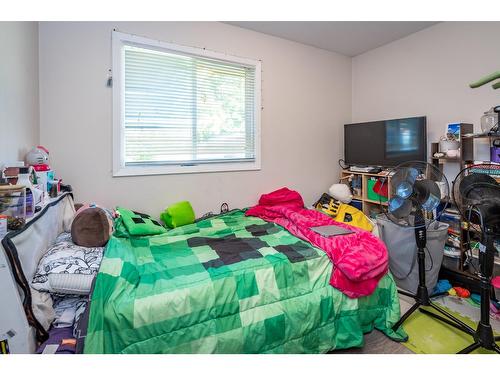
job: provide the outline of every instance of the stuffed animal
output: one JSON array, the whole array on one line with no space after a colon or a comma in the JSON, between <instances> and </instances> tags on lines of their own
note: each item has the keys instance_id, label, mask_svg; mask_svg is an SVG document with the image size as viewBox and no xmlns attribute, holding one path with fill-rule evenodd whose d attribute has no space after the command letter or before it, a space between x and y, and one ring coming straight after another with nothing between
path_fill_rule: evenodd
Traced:
<instances>
[{"instance_id":1,"label":"stuffed animal","mask_svg":"<svg viewBox=\"0 0 500 375\"><path fill-rule=\"evenodd\" d=\"M195 220L195 214L190 202L186 201L182 201L169 206L166 210L161 213L160 218L168 227L173 228L193 223Z\"/></svg>"},{"instance_id":2,"label":"stuffed animal","mask_svg":"<svg viewBox=\"0 0 500 375\"><path fill-rule=\"evenodd\" d=\"M106 245L113 231L113 214L106 210L94 204L87 204L83 205L77 204L74 208L78 207L78 209L73 220L71 227L71 235L73 242L77 245L87 247L101 247Z\"/></svg>"},{"instance_id":3,"label":"stuffed animal","mask_svg":"<svg viewBox=\"0 0 500 375\"><path fill-rule=\"evenodd\" d=\"M338 183L332 185L329 189L329 194L323 194L319 201L314 204L315 208L333 217L334 220L352 225L368 231L372 231L373 225L363 212L354 207L349 205L353 198L352 192L347 184L342 183Z\"/></svg>"},{"instance_id":4,"label":"stuffed animal","mask_svg":"<svg viewBox=\"0 0 500 375\"><path fill-rule=\"evenodd\" d=\"M159 222L147 214L142 213L135 211L130 210L122 207L116 207L120 218L128 233L132 236L152 236L162 234L167 232L167 229L162 226Z\"/></svg>"},{"instance_id":5,"label":"stuffed animal","mask_svg":"<svg viewBox=\"0 0 500 375\"><path fill-rule=\"evenodd\" d=\"M373 225L363 212L352 206L345 203L341 203L339 199L324 193L318 201L313 206L318 210L332 217L335 221L342 222L369 231L373 231ZM337 196L346 199L345 190L342 188L344 195L340 194L336 194ZM344 185L342 184L336 184L331 187L337 185ZM337 189L342 193L341 188ZM335 188L333 192L337 192Z\"/></svg>"},{"instance_id":6,"label":"stuffed animal","mask_svg":"<svg viewBox=\"0 0 500 375\"><path fill-rule=\"evenodd\" d=\"M339 210L342 203L339 201L335 199L326 193L323 193L319 200L313 205L317 210L321 211L330 216L333 217L337 216Z\"/></svg>"},{"instance_id":7,"label":"stuffed animal","mask_svg":"<svg viewBox=\"0 0 500 375\"><path fill-rule=\"evenodd\" d=\"M44 146L38 146L33 148L27 153L26 158L26 162L28 166L33 166L36 171L47 171L51 169L48 164L49 160L49 152Z\"/></svg>"},{"instance_id":8,"label":"stuffed animal","mask_svg":"<svg viewBox=\"0 0 500 375\"><path fill-rule=\"evenodd\" d=\"M334 199L346 204L350 203L353 197L353 196L350 189L348 185L340 183L336 183L338 184L333 184L329 189L330 196L334 198Z\"/></svg>"}]
</instances>

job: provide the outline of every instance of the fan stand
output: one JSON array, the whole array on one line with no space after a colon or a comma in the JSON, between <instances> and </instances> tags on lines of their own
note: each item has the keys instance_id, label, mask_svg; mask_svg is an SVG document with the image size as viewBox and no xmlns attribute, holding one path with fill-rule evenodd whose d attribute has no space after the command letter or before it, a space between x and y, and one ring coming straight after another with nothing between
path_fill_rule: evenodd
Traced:
<instances>
[{"instance_id":1,"label":"fan stand","mask_svg":"<svg viewBox=\"0 0 500 375\"><path fill-rule=\"evenodd\" d=\"M500 349L496 342L500 340L500 336L494 336L493 330L490 321L489 308L490 310L491 280L493 272L494 262L494 255L496 251L493 242L494 236L487 232L482 240L487 244L482 246L479 253L480 271L479 275L480 281L480 294L481 298L480 311L480 321L475 331L467 325L454 319L453 321L460 323L456 326L444 318L426 310L420 309L421 312L434 317L468 334L473 337L474 343L458 352L457 354L467 354L479 348L484 348L491 351L494 351L500 354ZM449 318L449 314L444 314Z\"/></svg>"},{"instance_id":2,"label":"fan stand","mask_svg":"<svg viewBox=\"0 0 500 375\"><path fill-rule=\"evenodd\" d=\"M420 307L424 306L432 308L442 314L444 317L427 310L420 308L419 311L470 335L475 339L473 343L456 354L467 354L479 348L483 348L500 353L500 349L495 342L500 340L500 336L494 336L490 321L490 302L491 280L493 272L495 249L492 235L485 235L486 246L483 247L484 251L479 251L479 261L481 266L480 273L481 305L481 319L475 331L470 327L431 301L429 294L425 285L425 258L426 234L425 221L420 209L415 216L415 239L417 243L418 275L419 279L417 293L413 294L400 290L399 293L415 299L415 303L399 320L392 328L395 332L407 318ZM436 297L447 293L447 292L434 294L432 297Z\"/></svg>"},{"instance_id":3,"label":"fan stand","mask_svg":"<svg viewBox=\"0 0 500 375\"><path fill-rule=\"evenodd\" d=\"M421 209L418 209L415 215L415 238L418 250L417 253L417 258L419 274L419 282L416 294L412 294L404 291L399 290L398 292L412 298L416 301L412 306L400 319L392 328L395 332L409 316L419 308L423 306L432 308L447 317L449 320L426 310L420 309L420 311L428 314L441 321L470 334L475 333L472 329L456 318L431 301L426 285L425 276L425 259L426 233L425 220ZM435 294L432 297L443 295L448 293L444 292Z\"/></svg>"}]
</instances>

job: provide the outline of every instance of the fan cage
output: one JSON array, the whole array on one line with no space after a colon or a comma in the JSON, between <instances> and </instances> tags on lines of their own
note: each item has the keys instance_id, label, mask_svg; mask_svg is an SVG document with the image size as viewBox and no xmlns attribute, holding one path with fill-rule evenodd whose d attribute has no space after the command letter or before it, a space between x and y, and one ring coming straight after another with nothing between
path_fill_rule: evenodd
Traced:
<instances>
[{"instance_id":1,"label":"fan cage","mask_svg":"<svg viewBox=\"0 0 500 375\"><path fill-rule=\"evenodd\" d=\"M450 187L447 179L443 172L429 163L420 161L408 161L400 164L389 171L388 176L391 178L385 178L382 185L389 184L388 189L388 199L395 197L392 185L392 179L396 173L404 168L415 168L418 172L417 181L428 180L434 181L440 189L440 202L437 208L431 211L426 210L421 203L417 201L413 195L409 199L412 204L412 208L409 214L404 218L397 218L389 211L389 204L383 206L382 197L378 200L382 208L382 214L394 223L403 227L411 227L415 228L415 218L419 210L422 212L425 220L425 225L427 228L433 223L439 220L442 214L450 204Z\"/></svg>"}]
</instances>

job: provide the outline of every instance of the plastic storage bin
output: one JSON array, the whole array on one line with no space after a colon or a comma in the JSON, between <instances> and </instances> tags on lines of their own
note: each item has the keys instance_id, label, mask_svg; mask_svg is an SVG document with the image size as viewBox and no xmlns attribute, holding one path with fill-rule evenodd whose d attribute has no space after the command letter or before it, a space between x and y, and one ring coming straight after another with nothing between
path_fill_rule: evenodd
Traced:
<instances>
[{"instance_id":1,"label":"plastic storage bin","mask_svg":"<svg viewBox=\"0 0 500 375\"><path fill-rule=\"evenodd\" d=\"M10 217L26 219L26 188L23 186L4 185L0 185L0 215Z\"/></svg>"},{"instance_id":2,"label":"plastic storage bin","mask_svg":"<svg viewBox=\"0 0 500 375\"><path fill-rule=\"evenodd\" d=\"M398 226L383 215L377 216L377 223L380 237L385 243L389 252L390 270L399 288L415 293L417 289L419 276L418 273L417 250L414 228ZM444 247L447 236L448 224L436 221L430 224L427 229L427 241L425 253L426 284L430 294L438 281L438 275L443 261L444 251Z\"/></svg>"}]
</instances>

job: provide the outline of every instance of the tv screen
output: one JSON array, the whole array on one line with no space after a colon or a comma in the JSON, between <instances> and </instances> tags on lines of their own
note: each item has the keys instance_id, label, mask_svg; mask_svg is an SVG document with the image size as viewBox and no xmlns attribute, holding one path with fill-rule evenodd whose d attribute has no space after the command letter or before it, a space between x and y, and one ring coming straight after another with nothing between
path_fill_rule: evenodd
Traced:
<instances>
[{"instance_id":1,"label":"tv screen","mask_svg":"<svg viewBox=\"0 0 500 375\"><path fill-rule=\"evenodd\" d=\"M413 117L408 118L348 124L344 125L344 143L345 163L350 165L369 166L382 166L386 167L395 166L403 162L412 160L423 161L427 161L426 117Z\"/></svg>"}]
</instances>

